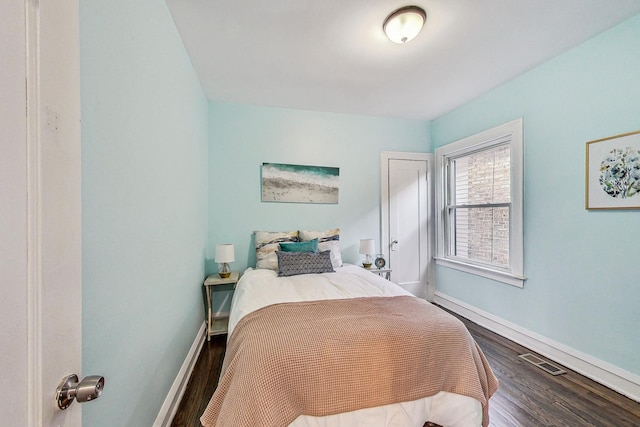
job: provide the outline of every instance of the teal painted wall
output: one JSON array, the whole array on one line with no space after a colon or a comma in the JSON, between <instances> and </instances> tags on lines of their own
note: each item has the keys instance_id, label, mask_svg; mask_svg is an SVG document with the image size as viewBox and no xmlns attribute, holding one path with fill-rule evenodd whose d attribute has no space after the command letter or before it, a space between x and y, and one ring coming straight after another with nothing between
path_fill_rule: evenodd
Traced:
<instances>
[{"instance_id":1,"label":"teal painted wall","mask_svg":"<svg viewBox=\"0 0 640 427\"><path fill-rule=\"evenodd\" d=\"M80 1L82 121L83 363L83 373L105 375L105 390L100 399L83 405L83 423L87 426L151 426L204 319L201 293L207 241L207 102L164 1Z\"/></svg>"},{"instance_id":2,"label":"teal painted wall","mask_svg":"<svg viewBox=\"0 0 640 427\"><path fill-rule=\"evenodd\" d=\"M472 101L432 122L432 143L437 147L519 117L525 118L525 273L528 278L523 290L439 266L436 270L436 282L439 291L549 338L636 374L640 374L640 309L640 264L638 250L640 239L640 211L585 211L584 206L585 170L585 142L640 129L640 19L639 15Z\"/></svg>"},{"instance_id":3,"label":"teal painted wall","mask_svg":"<svg viewBox=\"0 0 640 427\"><path fill-rule=\"evenodd\" d=\"M274 231L304 229L319 230L340 227L343 260L352 263L359 263L358 247L360 238L375 238L378 248L380 244L380 152L388 151L426 152L431 149L429 125L422 121L393 119L345 114L324 113L277 108L247 106L209 102L209 246L212 252L217 243L235 243L236 262L231 265L232 269L242 271L248 266L256 265L252 234L256 230ZM340 191L338 205L275 203L261 203L261 164L267 162L340 167ZM214 254L210 252L207 272L217 272L217 265L212 261ZM228 308L228 299L223 310Z\"/></svg>"}]
</instances>

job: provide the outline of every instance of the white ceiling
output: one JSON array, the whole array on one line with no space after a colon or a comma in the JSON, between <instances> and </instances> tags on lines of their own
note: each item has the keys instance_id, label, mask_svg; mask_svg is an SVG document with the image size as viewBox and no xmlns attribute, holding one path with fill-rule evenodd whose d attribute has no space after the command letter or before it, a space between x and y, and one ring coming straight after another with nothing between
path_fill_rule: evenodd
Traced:
<instances>
[{"instance_id":1,"label":"white ceiling","mask_svg":"<svg viewBox=\"0 0 640 427\"><path fill-rule=\"evenodd\" d=\"M640 0L250 0L166 0L207 97L212 100L235 103L284 107L309 110L431 120L634 15L640 13ZM410 4L421 6L427 13L426 25L416 39L404 45L393 44L382 33L383 19L394 10Z\"/></svg>"}]
</instances>

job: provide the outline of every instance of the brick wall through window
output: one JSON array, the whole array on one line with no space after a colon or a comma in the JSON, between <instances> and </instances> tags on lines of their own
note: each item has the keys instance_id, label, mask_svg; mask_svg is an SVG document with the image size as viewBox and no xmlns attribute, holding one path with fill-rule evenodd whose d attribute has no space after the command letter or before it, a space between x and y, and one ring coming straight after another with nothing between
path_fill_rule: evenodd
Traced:
<instances>
[{"instance_id":1,"label":"brick wall through window","mask_svg":"<svg viewBox=\"0 0 640 427\"><path fill-rule=\"evenodd\" d=\"M483 263L505 267L509 267L509 207L474 207L470 208L456 208L455 213L455 244L454 255ZM491 203L510 203L510 147L505 145L481 151L453 160L455 173L455 205L479 205Z\"/></svg>"}]
</instances>

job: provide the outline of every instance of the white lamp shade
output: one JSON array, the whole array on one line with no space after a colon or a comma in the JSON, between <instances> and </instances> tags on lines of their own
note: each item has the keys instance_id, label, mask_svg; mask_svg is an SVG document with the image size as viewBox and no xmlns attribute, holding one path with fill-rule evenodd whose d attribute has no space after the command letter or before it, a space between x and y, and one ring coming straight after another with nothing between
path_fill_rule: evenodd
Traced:
<instances>
[{"instance_id":1,"label":"white lamp shade","mask_svg":"<svg viewBox=\"0 0 640 427\"><path fill-rule=\"evenodd\" d=\"M375 254L376 252L375 247L375 243L374 239L361 239L360 242L360 246L359 253L362 254Z\"/></svg>"},{"instance_id":2,"label":"white lamp shade","mask_svg":"<svg viewBox=\"0 0 640 427\"><path fill-rule=\"evenodd\" d=\"M426 17L424 10L415 6L409 6L397 10L387 17L383 25L383 29L388 38L395 43L405 43L411 40L417 36L423 27Z\"/></svg>"},{"instance_id":3,"label":"white lamp shade","mask_svg":"<svg viewBox=\"0 0 640 427\"><path fill-rule=\"evenodd\" d=\"M234 244L217 244L215 252L215 262L220 263L229 263L235 261L234 248Z\"/></svg>"}]
</instances>

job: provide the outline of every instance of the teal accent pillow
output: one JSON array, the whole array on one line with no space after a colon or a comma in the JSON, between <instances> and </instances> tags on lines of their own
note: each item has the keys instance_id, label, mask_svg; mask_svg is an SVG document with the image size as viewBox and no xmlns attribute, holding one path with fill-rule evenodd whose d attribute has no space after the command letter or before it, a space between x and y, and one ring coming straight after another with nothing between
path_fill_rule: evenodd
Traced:
<instances>
[{"instance_id":1,"label":"teal accent pillow","mask_svg":"<svg viewBox=\"0 0 640 427\"><path fill-rule=\"evenodd\" d=\"M303 242L294 242L280 243L281 251L286 252L318 252L318 239L316 238L309 241Z\"/></svg>"}]
</instances>

